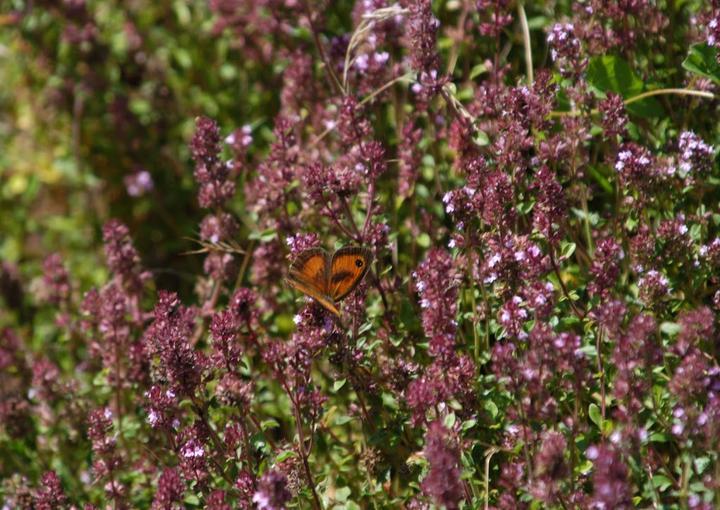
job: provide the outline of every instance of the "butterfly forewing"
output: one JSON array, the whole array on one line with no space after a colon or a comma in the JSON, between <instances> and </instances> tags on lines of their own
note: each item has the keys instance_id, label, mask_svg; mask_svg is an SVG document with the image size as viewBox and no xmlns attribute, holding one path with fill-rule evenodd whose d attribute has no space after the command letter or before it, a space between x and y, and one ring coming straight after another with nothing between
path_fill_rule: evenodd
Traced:
<instances>
[{"instance_id":1,"label":"butterfly forewing","mask_svg":"<svg viewBox=\"0 0 720 510\"><path fill-rule=\"evenodd\" d=\"M336 302L341 300L349 294L357 285L365 275L372 260L372 254L368 249L357 247L344 247L334 253L330 267L330 278L328 295Z\"/></svg>"}]
</instances>

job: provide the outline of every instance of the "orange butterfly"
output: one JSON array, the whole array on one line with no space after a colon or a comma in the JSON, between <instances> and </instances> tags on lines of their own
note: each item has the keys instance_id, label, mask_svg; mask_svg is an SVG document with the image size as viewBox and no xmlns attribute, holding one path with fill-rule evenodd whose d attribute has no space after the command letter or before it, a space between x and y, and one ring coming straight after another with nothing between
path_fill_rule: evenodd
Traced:
<instances>
[{"instance_id":1,"label":"orange butterfly","mask_svg":"<svg viewBox=\"0 0 720 510\"><path fill-rule=\"evenodd\" d=\"M345 298L360 282L367 272L372 259L372 255L369 249L358 247L345 247L338 250L331 256L324 250L320 248L313 248L302 251L295 259L290 267L287 279L288 284L294 288L313 298L328 310L339 317L340 313L336 306L338 302Z\"/></svg>"}]
</instances>

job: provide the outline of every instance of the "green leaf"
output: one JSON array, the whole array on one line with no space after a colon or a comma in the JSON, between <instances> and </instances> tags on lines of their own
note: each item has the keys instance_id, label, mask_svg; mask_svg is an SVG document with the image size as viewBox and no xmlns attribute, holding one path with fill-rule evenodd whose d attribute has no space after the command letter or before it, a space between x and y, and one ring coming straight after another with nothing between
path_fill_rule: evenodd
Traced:
<instances>
[{"instance_id":1,"label":"green leaf","mask_svg":"<svg viewBox=\"0 0 720 510\"><path fill-rule=\"evenodd\" d=\"M627 62L619 57L610 55L591 58L587 71L587 82L603 97L609 92L617 93L626 99L636 96L643 92L646 88L644 83L633 71ZM627 105L627 110L631 113L643 117L658 117L663 115L664 111L661 105L656 99L651 97Z\"/></svg>"},{"instance_id":2,"label":"green leaf","mask_svg":"<svg viewBox=\"0 0 720 510\"><path fill-rule=\"evenodd\" d=\"M349 416L345 415L341 415L343 416L338 416L335 420L335 425L343 425L353 420L353 418Z\"/></svg>"},{"instance_id":3,"label":"green leaf","mask_svg":"<svg viewBox=\"0 0 720 510\"><path fill-rule=\"evenodd\" d=\"M200 506L200 501L199 497L195 494L187 494L184 499L184 503L188 505L195 506Z\"/></svg>"},{"instance_id":4,"label":"green leaf","mask_svg":"<svg viewBox=\"0 0 720 510\"><path fill-rule=\"evenodd\" d=\"M275 428L279 427L279 423L275 420L271 418L263 421L260 424L260 428L264 431L269 430L267 429Z\"/></svg>"},{"instance_id":5,"label":"green leaf","mask_svg":"<svg viewBox=\"0 0 720 510\"><path fill-rule=\"evenodd\" d=\"M490 141L489 137L488 136L484 131L480 130L476 130L473 140L476 145L480 147L483 147L489 145Z\"/></svg>"},{"instance_id":6,"label":"green leaf","mask_svg":"<svg viewBox=\"0 0 720 510\"><path fill-rule=\"evenodd\" d=\"M653 486L657 488L661 492L665 491L669 487L672 485L672 481L666 476L662 475L655 475L652 479Z\"/></svg>"},{"instance_id":7,"label":"green leaf","mask_svg":"<svg viewBox=\"0 0 720 510\"><path fill-rule=\"evenodd\" d=\"M688 55L682 64L683 68L693 73L710 79L716 83L720 84L720 65L717 60L717 49L706 44L706 43L691 45Z\"/></svg>"},{"instance_id":8,"label":"green leaf","mask_svg":"<svg viewBox=\"0 0 720 510\"><path fill-rule=\"evenodd\" d=\"M464 421L461 426L461 430L464 432L476 426L477 422L475 419L471 419Z\"/></svg>"},{"instance_id":9,"label":"green leaf","mask_svg":"<svg viewBox=\"0 0 720 510\"><path fill-rule=\"evenodd\" d=\"M273 228L264 230L263 232L251 232L248 237L251 240L258 240L264 243L274 240L277 236L277 231Z\"/></svg>"},{"instance_id":10,"label":"green leaf","mask_svg":"<svg viewBox=\"0 0 720 510\"><path fill-rule=\"evenodd\" d=\"M658 432L651 434L649 438L648 437L649 442L659 442L664 443L668 441L668 437L666 434L662 433L656 433Z\"/></svg>"},{"instance_id":11,"label":"green leaf","mask_svg":"<svg viewBox=\"0 0 720 510\"><path fill-rule=\"evenodd\" d=\"M287 459L292 458L297 456L297 455L294 451L290 450L286 450L277 455L275 462L278 463L282 462Z\"/></svg>"},{"instance_id":12,"label":"green leaf","mask_svg":"<svg viewBox=\"0 0 720 510\"><path fill-rule=\"evenodd\" d=\"M670 336L674 336L681 331L681 327L678 323L670 322L666 321L660 324L660 331Z\"/></svg>"},{"instance_id":13,"label":"green leaf","mask_svg":"<svg viewBox=\"0 0 720 510\"><path fill-rule=\"evenodd\" d=\"M499 411L497 405L491 400L486 400L484 403L484 408L490 415L494 420L497 416Z\"/></svg>"},{"instance_id":14,"label":"green leaf","mask_svg":"<svg viewBox=\"0 0 720 510\"><path fill-rule=\"evenodd\" d=\"M561 243L561 259L568 259L572 256L576 249L576 243L572 243L563 241Z\"/></svg>"},{"instance_id":15,"label":"green leaf","mask_svg":"<svg viewBox=\"0 0 720 510\"><path fill-rule=\"evenodd\" d=\"M482 74L483 74L487 71L487 67L485 63L475 65L471 70L470 75L470 80L473 80Z\"/></svg>"},{"instance_id":16,"label":"green leaf","mask_svg":"<svg viewBox=\"0 0 720 510\"><path fill-rule=\"evenodd\" d=\"M616 56L610 55L592 57L589 63L587 71L587 78L590 85L601 93L614 92L621 95L626 98L637 95L643 91L644 85L638 76L634 74L628 63L624 60Z\"/></svg>"},{"instance_id":17,"label":"green leaf","mask_svg":"<svg viewBox=\"0 0 720 510\"><path fill-rule=\"evenodd\" d=\"M536 16L528 19L528 29L533 30L541 29L549 25L551 21L548 17L544 16Z\"/></svg>"},{"instance_id":18,"label":"green leaf","mask_svg":"<svg viewBox=\"0 0 720 510\"><path fill-rule=\"evenodd\" d=\"M397 401L393 395L387 392L383 392L382 397L383 405L388 408L396 410L399 408L398 402Z\"/></svg>"},{"instance_id":19,"label":"green leaf","mask_svg":"<svg viewBox=\"0 0 720 510\"><path fill-rule=\"evenodd\" d=\"M333 387L333 392L335 393L343 387L346 383L346 379L344 378L340 380L334 382Z\"/></svg>"},{"instance_id":20,"label":"green leaf","mask_svg":"<svg viewBox=\"0 0 720 510\"><path fill-rule=\"evenodd\" d=\"M588 410L588 414L591 420L601 429L602 419L600 409L595 403L591 403Z\"/></svg>"},{"instance_id":21,"label":"green leaf","mask_svg":"<svg viewBox=\"0 0 720 510\"><path fill-rule=\"evenodd\" d=\"M351 489L348 487L340 487L342 488L337 488L335 491L335 500L339 502L346 502L349 497L351 494Z\"/></svg>"},{"instance_id":22,"label":"green leaf","mask_svg":"<svg viewBox=\"0 0 720 510\"><path fill-rule=\"evenodd\" d=\"M698 474L702 474L710 463L711 463L711 459L706 456L702 456L704 457L699 457L695 459L694 460L695 469Z\"/></svg>"},{"instance_id":23,"label":"green leaf","mask_svg":"<svg viewBox=\"0 0 720 510\"><path fill-rule=\"evenodd\" d=\"M445 427L449 429L452 429L456 421L456 416L454 413L450 413L445 416L445 417L443 421Z\"/></svg>"},{"instance_id":24,"label":"green leaf","mask_svg":"<svg viewBox=\"0 0 720 510\"><path fill-rule=\"evenodd\" d=\"M589 174L601 187L606 193L611 193L614 191L612 185L608 179L602 174L600 170L593 166L589 166L587 169Z\"/></svg>"}]
</instances>

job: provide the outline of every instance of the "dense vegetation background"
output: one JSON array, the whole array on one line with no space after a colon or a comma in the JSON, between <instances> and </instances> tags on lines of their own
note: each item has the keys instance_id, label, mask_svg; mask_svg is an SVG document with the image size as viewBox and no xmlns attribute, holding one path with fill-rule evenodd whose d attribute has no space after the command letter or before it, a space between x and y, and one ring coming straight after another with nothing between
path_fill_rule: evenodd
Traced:
<instances>
[{"instance_id":1,"label":"dense vegetation background","mask_svg":"<svg viewBox=\"0 0 720 510\"><path fill-rule=\"evenodd\" d=\"M0 473L3 508L338 508L716 508L720 503L720 387L718 313L720 309L719 162L720 3L696 0L475 1L163 0L1 0L0 14ZM373 270L343 305L342 322L282 284L292 257L307 247L366 246L374 253Z\"/></svg>"}]
</instances>

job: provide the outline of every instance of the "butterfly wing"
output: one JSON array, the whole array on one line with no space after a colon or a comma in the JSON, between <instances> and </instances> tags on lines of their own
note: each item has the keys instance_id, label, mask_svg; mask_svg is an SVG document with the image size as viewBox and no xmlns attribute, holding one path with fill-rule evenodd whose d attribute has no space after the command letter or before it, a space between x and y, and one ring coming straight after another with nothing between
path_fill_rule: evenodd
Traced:
<instances>
[{"instance_id":1,"label":"butterfly wing","mask_svg":"<svg viewBox=\"0 0 720 510\"><path fill-rule=\"evenodd\" d=\"M346 247L334 252L330 266L330 271L328 296L336 302L341 300L349 294L360 282L367 272L372 260L372 255L369 249L358 247Z\"/></svg>"},{"instance_id":2,"label":"butterfly wing","mask_svg":"<svg viewBox=\"0 0 720 510\"><path fill-rule=\"evenodd\" d=\"M301 252L295 259L290 267L287 279L288 284L294 288L313 298L330 311L339 316L339 312L328 294L328 285L331 261L329 255L323 250L319 248L313 248Z\"/></svg>"}]
</instances>

